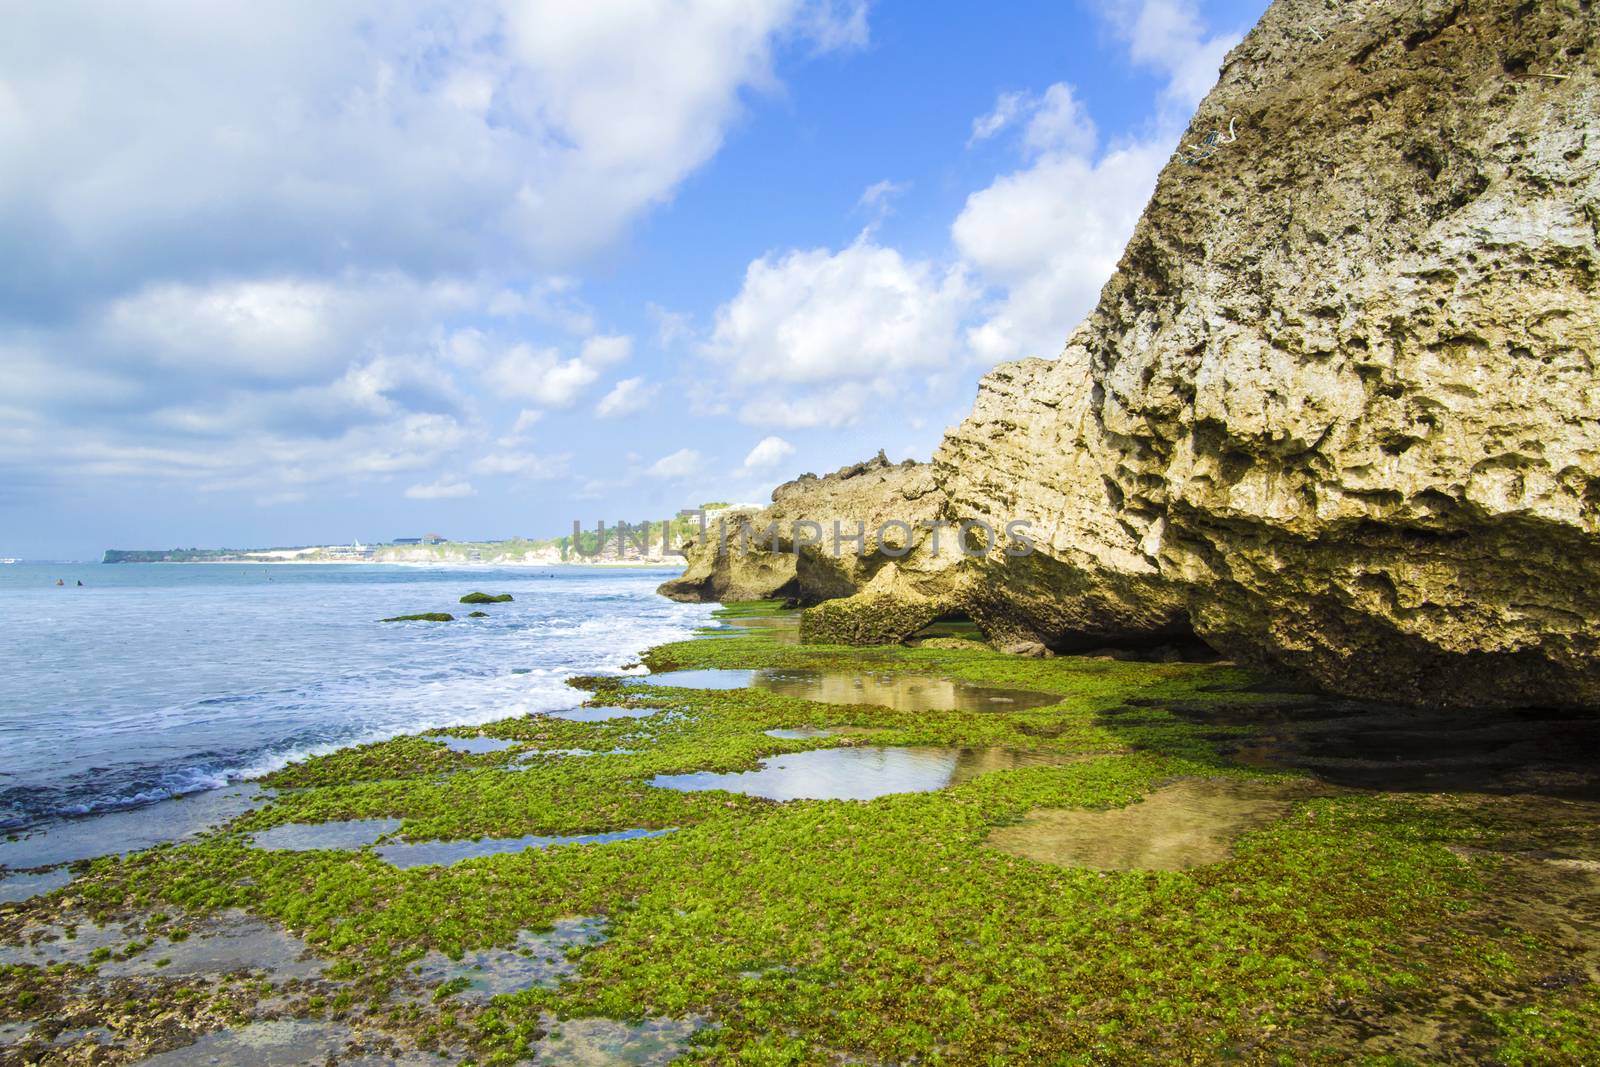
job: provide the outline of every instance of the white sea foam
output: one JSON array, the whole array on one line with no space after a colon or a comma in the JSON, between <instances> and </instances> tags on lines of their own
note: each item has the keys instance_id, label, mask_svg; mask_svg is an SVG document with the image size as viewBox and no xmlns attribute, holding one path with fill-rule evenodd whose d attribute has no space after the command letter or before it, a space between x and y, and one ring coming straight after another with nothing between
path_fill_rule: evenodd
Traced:
<instances>
[{"instance_id":1,"label":"white sea foam","mask_svg":"<svg viewBox=\"0 0 1600 1067\"><path fill-rule=\"evenodd\" d=\"M2 580L10 614L0 630L0 660L15 668L0 695L0 742L8 753L0 772L0 825L22 826L55 816L133 807L258 776L311 756L396 736L574 707L586 696L565 683L576 674L637 674L625 666L654 644L687 638L710 615L708 606L672 603L653 594L665 571L565 568L542 572L476 567L470 584L453 568L234 566L115 565L96 568L84 589L53 589L53 578L26 564L7 568ZM488 607L489 618L469 619L457 599L472 588L512 592L515 601ZM454 623L379 623L387 616L428 611L456 613Z\"/></svg>"}]
</instances>

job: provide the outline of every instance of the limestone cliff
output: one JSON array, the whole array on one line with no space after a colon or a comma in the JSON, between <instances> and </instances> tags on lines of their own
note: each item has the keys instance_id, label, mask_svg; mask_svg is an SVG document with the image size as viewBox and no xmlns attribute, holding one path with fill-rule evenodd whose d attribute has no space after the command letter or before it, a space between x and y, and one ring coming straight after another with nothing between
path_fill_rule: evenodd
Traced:
<instances>
[{"instance_id":1,"label":"limestone cliff","mask_svg":"<svg viewBox=\"0 0 1600 1067\"><path fill-rule=\"evenodd\" d=\"M985 379L973 415L944 441L935 470L953 515L1033 518L1044 551L1017 563L996 555L984 563L986 626L1064 647L1098 631L1157 632L1189 621L1215 648L1256 663L1298 671L1339 692L1451 704L1600 703L1600 92L1595 71L1596 10L1587 1L1278 0L1228 60L1183 140L1193 147L1168 165L1112 280L1060 359L1003 365Z\"/></svg>"}]
</instances>

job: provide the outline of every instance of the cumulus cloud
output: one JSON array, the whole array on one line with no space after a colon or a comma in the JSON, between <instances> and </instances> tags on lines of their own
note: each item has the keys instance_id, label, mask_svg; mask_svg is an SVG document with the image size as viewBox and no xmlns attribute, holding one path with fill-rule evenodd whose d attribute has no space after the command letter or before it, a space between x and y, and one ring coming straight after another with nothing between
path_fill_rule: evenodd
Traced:
<instances>
[{"instance_id":1,"label":"cumulus cloud","mask_svg":"<svg viewBox=\"0 0 1600 1067\"><path fill-rule=\"evenodd\" d=\"M405 498L419 500L457 499L476 495L476 491L470 483L465 481L441 479L431 483L413 485L405 489Z\"/></svg>"},{"instance_id":2,"label":"cumulus cloud","mask_svg":"<svg viewBox=\"0 0 1600 1067\"><path fill-rule=\"evenodd\" d=\"M864 235L842 250L813 249L760 258L749 265L740 292L717 310L711 336L701 347L701 354L724 370L733 391L743 397L738 416L747 423L795 427L848 424L861 414L867 396L907 390L906 372L916 372L917 384L939 383L941 373L962 360L961 323L976 294L963 269L910 259Z\"/></svg>"},{"instance_id":3,"label":"cumulus cloud","mask_svg":"<svg viewBox=\"0 0 1600 1067\"><path fill-rule=\"evenodd\" d=\"M1241 39L1238 33L1208 34L1194 0L1140 0L1134 4L1116 0L1101 0L1099 11L1129 47L1130 57L1136 62L1153 67L1167 76L1164 98L1181 114L1167 117L1184 120L1214 84L1223 57Z\"/></svg>"},{"instance_id":4,"label":"cumulus cloud","mask_svg":"<svg viewBox=\"0 0 1600 1067\"><path fill-rule=\"evenodd\" d=\"M493 359L486 371L486 380L502 395L555 408L570 408L585 390L596 381L607 368L628 357L631 351L631 339L619 336L604 336L587 339L576 356L565 358L555 347L539 347L526 343L514 344Z\"/></svg>"},{"instance_id":5,"label":"cumulus cloud","mask_svg":"<svg viewBox=\"0 0 1600 1067\"><path fill-rule=\"evenodd\" d=\"M647 468L646 474L651 478L665 480L676 480L690 477L699 472L703 464L703 458L700 453L690 448L682 448L659 459Z\"/></svg>"},{"instance_id":6,"label":"cumulus cloud","mask_svg":"<svg viewBox=\"0 0 1600 1067\"><path fill-rule=\"evenodd\" d=\"M993 110L973 120L968 146L991 138L1013 123L1024 108L1028 95L1021 92L1006 92L998 97Z\"/></svg>"},{"instance_id":7,"label":"cumulus cloud","mask_svg":"<svg viewBox=\"0 0 1600 1067\"><path fill-rule=\"evenodd\" d=\"M969 146L1009 133L1020 163L969 196L950 229L952 255L946 263L914 259L878 242L871 226L848 248L799 250L766 255L748 265L740 292L716 311L714 328L700 351L726 374L726 388L702 399L700 411L734 410L744 422L783 428L842 427L921 388L931 391L957 370L1027 355L1053 356L1109 278L1178 138L1180 121L1214 80L1217 63L1236 37L1208 34L1189 0L1105 3L1103 16L1137 63L1154 66L1168 77L1161 104L1144 136L1106 143L1072 85L1061 81L1036 92L1003 92L988 112L972 120ZM896 188L882 181L864 193L861 206L879 210Z\"/></svg>"},{"instance_id":8,"label":"cumulus cloud","mask_svg":"<svg viewBox=\"0 0 1600 1067\"><path fill-rule=\"evenodd\" d=\"M641 376L619 380L608 393L596 404L595 413L602 418L616 418L638 413L648 407L658 392L658 385L647 383Z\"/></svg>"},{"instance_id":9,"label":"cumulus cloud","mask_svg":"<svg viewBox=\"0 0 1600 1067\"><path fill-rule=\"evenodd\" d=\"M800 385L854 378L874 378L885 372L947 364L958 341L956 326L973 292L962 272L905 257L864 237L836 253L823 249L793 251L779 258L765 257L749 264L740 293L717 310L715 326L703 354L729 368L736 379L747 382L777 382Z\"/></svg>"},{"instance_id":10,"label":"cumulus cloud","mask_svg":"<svg viewBox=\"0 0 1600 1067\"><path fill-rule=\"evenodd\" d=\"M748 472L773 467L795 453L794 445L778 436L767 436L757 443L748 454L743 463L743 468Z\"/></svg>"},{"instance_id":11,"label":"cumulus cloud","mask_svg":"<svg viewBox=\"0 0 1600 1067\"><path fill-rule=\"evenodd\" d=\"M120 6L97 12L92 33L74 12L42 4L9 20L0 44L0 357L7 367L6 404L27 412L0 432L0 483L23 468L76 477L182 478L202 487L244 486L268 500L310 484L459 463L462 449L488 443L481 407L508 399L527 405L508 438L520 444L539 410L572 406L631 353L631 338L607 333L580 297L576 273L716 153L751 93L777 90L772 64L778 49L816 53L866 44L866 3L847 0L695 0L578 5L552 0L238 3L226 0L198 17L187 5Z\"/></svg>"},{"instance_id":12,"label":"cumulus cloud","mask_svg":"<svg viewBox=\"0 0 1600 1067\"><path fill-rule=\"evenodd\" d=\"M1127 46L1133 61L1158 68L1168 78L1159 111L1145 137L1105 145L1070 84L1056 83L1037 95L1003 94L993 112L974 121L975 138L1025 121L1019 146L1026 164L969 196L950 233L962 260L999 295L966 334L971 348L986 364L1025 355L1054 356L1075 323L1091 308L1114 268L1192 109L1214 82L1219 63L1238 35L1209 35L1189 0L1143 0L1137 3L1102 3L1102 15Z\"/></svg>"},{"instance_id":13,"label":"cumulus cloud","mask_svg":"<svg viewBox=\"0 0 1600 1067\"><path fill-rule=\"evenodd\" d=\"M1170 144L1135 143L1098 156L1066 152L1044 154L1030 166L1004 176L970 196L952 227L952 238L965 261L1004 294L968 334L968 342L986 363L1026 355L1054 356L1074 323L1088 311L1114 268L1171 149Z\"/></svg>"},{"instance_id":14,"label":"cumulus cloud","mask_svg":"<svg viewBox=\"0 0 1600 1067\"><path fill-rule=\"evenodd\" d=\"M69 278L119 287L154 274L195 277L216 270L254 274L291 256L302 263L456 268L516 255L559 264L607 245L642 210L665 199L685 176L709 159L740 112L740 92L772 85L771 55L779 38L798 37L821 51L863 44L865 5L778 0L584 5L552 0L473 0L445 7L421 2L283 0L272 4L222 3L198 18L185 6L119 6L97 13L94 34L72 10L42 5L9 22L0 46L0 159L0 241L11 251L0 269L0 286L31 293Z\"/></svg>"}]
</instances>

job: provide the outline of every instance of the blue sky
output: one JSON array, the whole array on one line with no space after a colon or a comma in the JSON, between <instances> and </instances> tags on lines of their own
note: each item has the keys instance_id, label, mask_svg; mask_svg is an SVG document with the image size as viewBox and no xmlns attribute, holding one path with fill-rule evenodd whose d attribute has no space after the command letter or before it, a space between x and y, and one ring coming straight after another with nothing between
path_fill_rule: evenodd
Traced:
<instances>
[{"instance_id":1,"label":"blue sky","mask_svg":"<svg viewBox=\"0 0 1600 1067\"><path fill-rule=\"evenodd\" d=\"M836 0L352 3L18 5L0 42L0 444L0 555L92 559L105 547L310 544L441 532L459 538L557 535L579 520L661 517L708 499L761 501L778 481L872 455L924 458L970 405L978 377L1002 359L1053 355L1094 298L1223 54L1258 17L1263 2L1152 0L990 4Z\"/></svg>"}]
</instances>

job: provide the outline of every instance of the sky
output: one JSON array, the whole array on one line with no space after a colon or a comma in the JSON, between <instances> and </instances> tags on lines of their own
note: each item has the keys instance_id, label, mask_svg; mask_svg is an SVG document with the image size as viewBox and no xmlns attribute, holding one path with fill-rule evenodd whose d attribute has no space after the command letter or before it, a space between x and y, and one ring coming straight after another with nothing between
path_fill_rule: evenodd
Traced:
<instances>
[{"instance_id":1,"label":"sky","mask_svg":"<svg viewBox=\"0 0 1600 1067\"><path fill-rule=\"evenodd\" d=\"M764 502L777 482L873 456L925 459L969 409L980 377L999 361L1055 356L1110 274L1143 205L1225 55L1262 12L1264 0L875 0L536 0L0 3L0 508L0 556L96 559L105 548L256 547L378 541L436 531L456 540L559 535L577 521L661 518L708 501Z\"/></svg>"}]
</instances>

